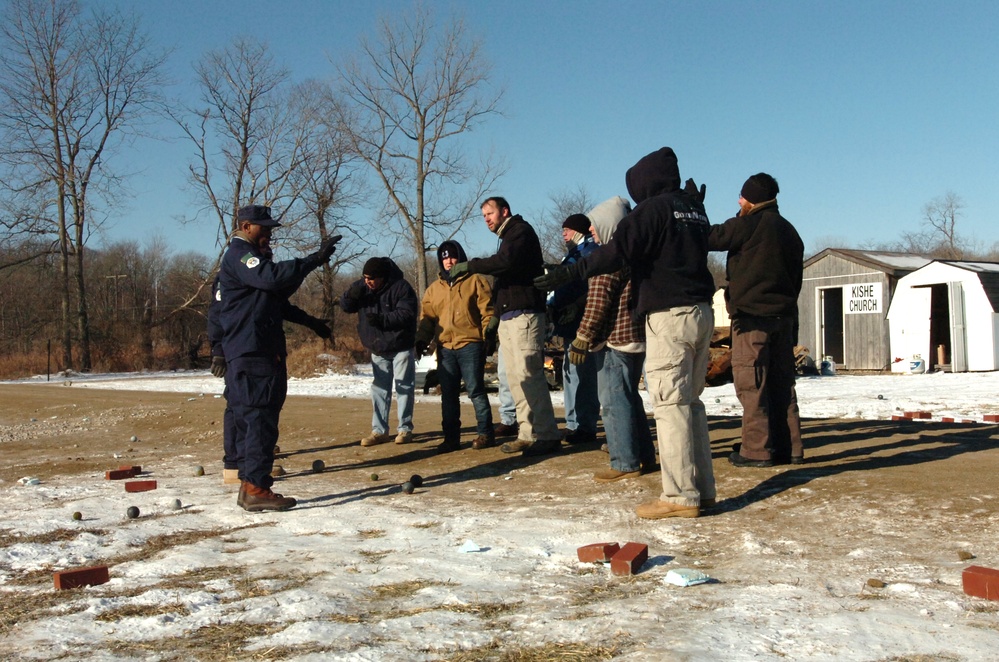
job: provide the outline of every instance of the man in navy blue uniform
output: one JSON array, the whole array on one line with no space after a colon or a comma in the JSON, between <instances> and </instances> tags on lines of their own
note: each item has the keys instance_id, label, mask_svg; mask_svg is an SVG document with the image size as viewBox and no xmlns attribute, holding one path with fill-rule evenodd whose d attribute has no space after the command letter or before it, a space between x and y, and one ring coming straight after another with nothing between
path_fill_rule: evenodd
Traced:
<instances>
[{"instance_id":1,"label":"man in navy blue uniform","mask_svg":"<svg viewBox=\"0 0 999 662\"><path fill-rule=\"evenodd\" d=\"M237 452L243 460L239 477L242 483L236 503L249 512L291 509L297 500L271 492L274 449L277 442L279 415L287 393L286 348L283 320L288 298L298 288L309 273L329 260L340 236L326 238L318 251L306 257L276 262L270 259L269 247L272 230L280 225L267 206L252 205L239 208L237 215L238 227L222 260L219 276L220 307L219 318L223 333L222 349L226 362L225 380L231 409Z\"/></svg>"}]
</instances>

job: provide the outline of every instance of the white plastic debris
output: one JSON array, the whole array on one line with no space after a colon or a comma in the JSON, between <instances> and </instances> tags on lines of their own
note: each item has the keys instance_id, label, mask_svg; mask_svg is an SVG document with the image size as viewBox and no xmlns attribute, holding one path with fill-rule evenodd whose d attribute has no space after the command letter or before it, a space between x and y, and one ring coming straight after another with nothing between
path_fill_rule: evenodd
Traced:
<instances>
[{"instance_id":1,"label":"white plastic debris","mask_svg":"<svg viewBox=\"0 0 999 662\"><path fill-rule=\"evenodd\" d=\"M684 587L708 582L711 578L703 572L692 569L680 568L669 570L667 573L664 581L669 584Z\"/></svg>"},{"instance_id":2,"label":"white plastic debris","mask_svg":"<svg viewBox=\"0 0 999 662\"><path fill-rule=\"evenodd\" d=\"M465 553L474 553L482 551L482 548L477 544L471 540L467 540L459 549L460 552Z\"/></svg>"},{"instance_id":3,"label":"white plastic debris","mask_svg":"<svg viewBox=\"0 0 999 662\"><path fill-rule=\"evenodd\" d=\"M38 477L30 476L31 477L26 476L19 479L18 482L23 485L39 485L41 481Z\"/></svg>"}]
</instances>

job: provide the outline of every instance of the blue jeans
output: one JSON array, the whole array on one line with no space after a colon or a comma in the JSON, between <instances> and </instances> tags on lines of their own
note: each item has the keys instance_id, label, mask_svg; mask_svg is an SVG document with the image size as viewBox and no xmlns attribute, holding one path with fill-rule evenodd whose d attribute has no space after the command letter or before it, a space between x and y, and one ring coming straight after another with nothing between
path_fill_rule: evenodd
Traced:
<instances>
[{"instance_id":1,"label":"blue jeans","mask_svg":"<svg viewBox=\"0 0 999 662\"><path fill-rule=\"evenodd\" d=\"M597 380L611 468L624 472L640 471L642 465L655 466L655 450L644 407L638 386L645 359L645 353L625 353L607 347L591 356L598 369Z\"/></svg>"},{"instance_id":2,"label":"blue jeans","mask_svg":"<svg viewBox=\"0 0 999 662\"><path fill-rule=\"evenodd\" d=\"M597 373L599 369L593 355L588 355L581 365L571 364L568 347L565 351L563 363L563 386L566 429L570 431L578 430L582 432L596 434L598 421L601 403L598 396Z\"/></svg>"},{"instance_id":3,"label":"blue jeans","mask_svg":"<svg viewBox=\"0 0 999 662\"><path fill-rule=\"evenodd\" d=\"M493 433L492 415L484 381L484 344L480 342L472 342L458 349L438 348L438 377L441 389L442 429L445 439L458 439L461 427L460 396L461 382L464 378L467 392L475 411L478 434L487 436Z\"/></svg>"},{"instance_id":4,"label":"blue jeans","mask_svg":"<svg viewBox=\"0 0 999 662\"><path fill-rule=\"evenodd\" d=\"M500 403L499 409L500 419L502 424L512 426L517 423L516 412L516 405L507 380L502 351L497 351L498 398Z\"/></svg>"},{"instance_id":5,"label":"blue jeans","mask_svg":"<svg viewBox=\"0 0 999 662\"><path fill-rule=\"evenodd\" d=\"M398 432L414 430L412 422L414 403L415 381L415 360L413 350L407 350L396 353L380 355L372 354L371 361L373 376L371 391L373 408L372 427L373 431L383 434L388 432L388 420L391 403L393 380L397 396Z\"/></svg>"}]
</instances>

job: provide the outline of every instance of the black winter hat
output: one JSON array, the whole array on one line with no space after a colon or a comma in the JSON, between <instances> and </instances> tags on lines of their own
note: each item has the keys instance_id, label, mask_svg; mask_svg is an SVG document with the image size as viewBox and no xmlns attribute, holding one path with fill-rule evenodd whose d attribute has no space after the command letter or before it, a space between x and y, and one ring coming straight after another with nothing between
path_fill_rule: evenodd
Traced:
<instances>
[{"instance_id":1,"label":"black winter hat","mask_svg":"<svg viewBox=\"0 0 999 662\"><path fill-rule=\"evenodd\" d=\"M585 235L589 234L591 224L589 218L584 214L579 213L570 215L566 218L562 225L562 228L568 228Z\"/></svg>"},{"instance_id":2,"label":"black winter hat","mask_svg":"<svg viewBox=\"0 0 999 662\"><path fill-rule=\"evenodd\" d=\"M741 197L751 203L756 204L775 199L779 191L778 183L773 177L765 173L759 173L752 176L746 181L741 190Z\"/></svg>"},{"instance_id":3,"label":"black winter hat","mask_svg":"<svg viewBox=\"0 0 999 662\"><path fill-rule=\"evenodd\" d=\"M237 212L237 222L242 222L244 221L266 227L279 227L282 225L278 221L271 216L271 209L269 206L255 205L247 205L239 208Z\"/></svg>"},{"instance_id":4,"label":"black winter hat","mask_svg":"<svg viewBox=\"0 0 999 662\"><path fill-rule=\"evenodd\" d=\"M383 257L373 257L366 261L363 268L363 275L372 278L384 278L388 276L390 271L388 260Z\"/></svg>"}]
</instances>

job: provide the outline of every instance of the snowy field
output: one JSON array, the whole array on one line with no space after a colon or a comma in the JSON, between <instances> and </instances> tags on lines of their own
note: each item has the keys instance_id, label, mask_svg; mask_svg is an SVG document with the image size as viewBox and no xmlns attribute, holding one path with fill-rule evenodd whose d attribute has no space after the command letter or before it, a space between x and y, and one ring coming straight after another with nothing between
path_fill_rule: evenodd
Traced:
<instances>
[{"instance_id":1,"label":"snowy field","mask_svg":"<svg viewBox=\"0 0 999 662\"><path fill-rule=\"evenodd\" d=\"M249 515L232 506L232 489L191 474L192 458L181 454L154 474L161 487L155 492L132 496L96 476L89 482L55 476L34 485L0 483L0 528L6 543L0 551L0 592L14 594L17 574L48 569L94 565L113 559L110 584L78 590L73 600L56 603L46 617L12 625L17 607L5 595L0 633L1 659L186 660L189 642L200 637L213 652L201 659L392 660L584 660L863 660L926 661L999 659L999 604L965 597L960 587L960 571L970 563L999 567L999 484L977 485L975 508L950 519L927 514L920 499L891 503L891 486L880 485L876 474L845 478L857 492L838 497L822 488L833 477L816 472L810 482L731 512L695 520L644 522L632 514L642 489L622 486L576 498L573 491L592 480L545 461L404 497L389 488L369 499L345 471L295 483L301 506L286 513ZM812 377L797 382L802 418L880 420L914 409L978 422L999 411L999 373ZM68 388L174 392L205 399L220 395L222 383L206 372L61 376ZM648 542L650 559L634 578L613 578L607 568L577 562L576 547L603 540ZM365 409L370 375L359 365L354 374L290 380L289 394L353 400ZM709 416L737 416L740 410L731 385L707 389L703 397ZM719 487L719 498L794 468L742 472ZM702 568L713 581L684 589L664 582L669 569ZM121 515L138 499L144 516L131 522ZM556 494L518 488L548 480ZM959 562L953 550L973 548L976 561ZM864 588L870 576L887 580L881 589ZM88 514L81 523L70 521L74 510ZM136 554L159 539L169 544ZM867 501L866 490L888 496ZM552 393L558 412L562 393Z\"/></svg>"}]
</instances>

